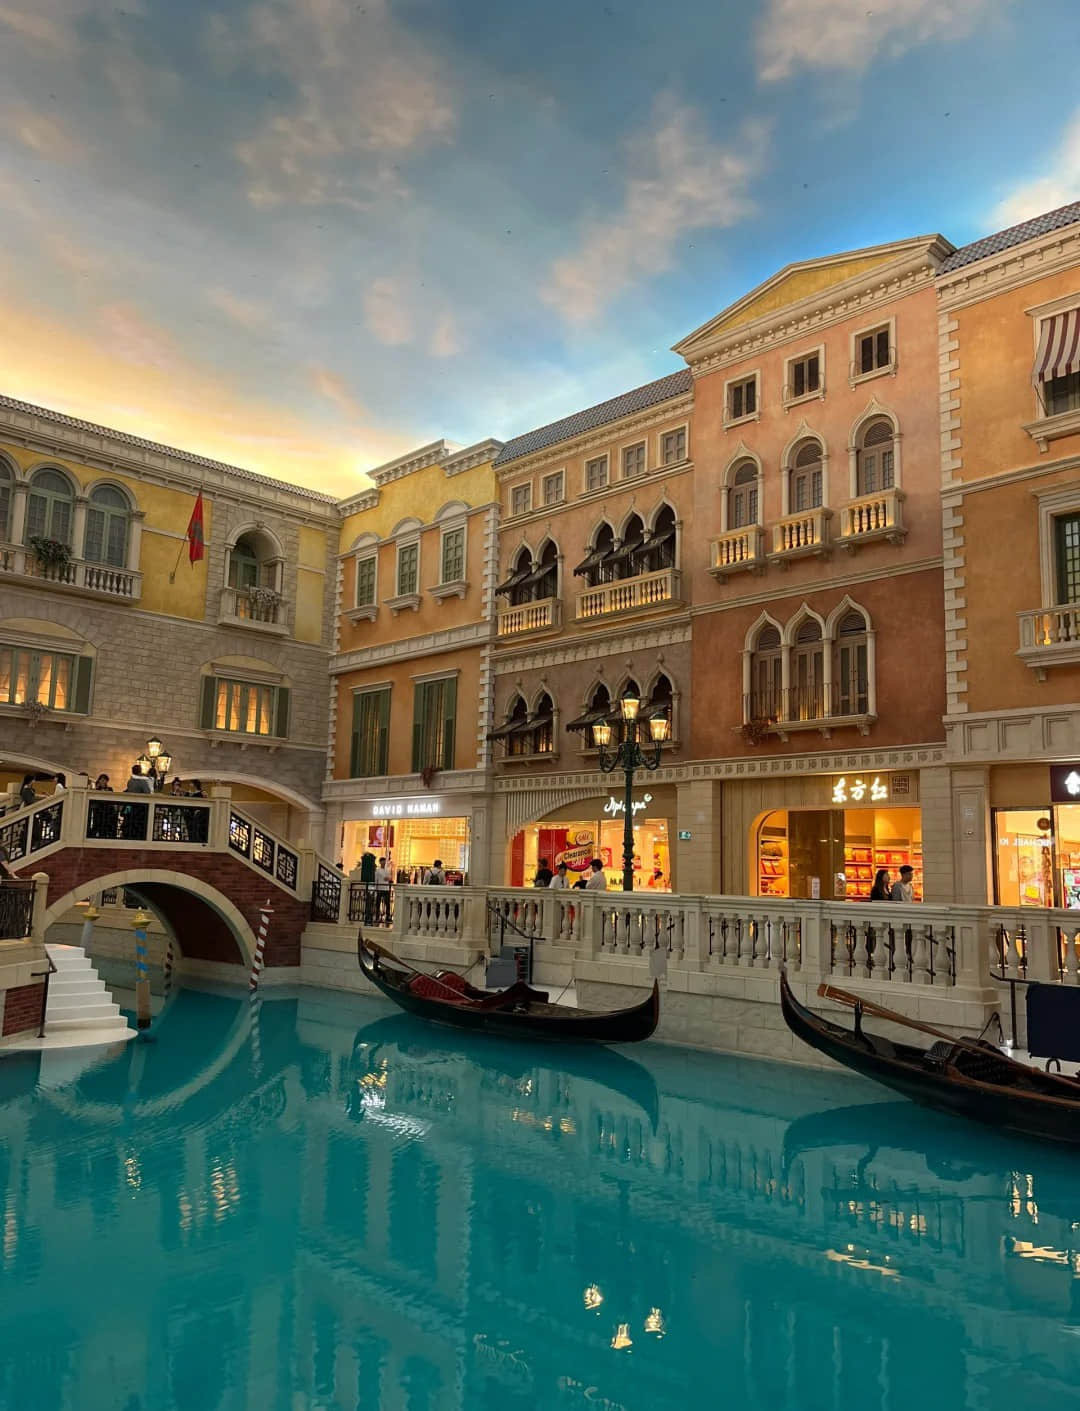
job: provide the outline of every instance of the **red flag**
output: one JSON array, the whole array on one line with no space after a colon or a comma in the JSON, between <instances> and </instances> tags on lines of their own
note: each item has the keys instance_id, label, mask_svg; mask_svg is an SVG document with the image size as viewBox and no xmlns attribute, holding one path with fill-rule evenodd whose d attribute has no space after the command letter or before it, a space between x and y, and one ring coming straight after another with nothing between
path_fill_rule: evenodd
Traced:
<instances>
[{"instance_id":1,"label":"red flag","mask_svg":"<svg viewBox=\"0 0 1080 1411\"><path fill-rule=\"evenodd\" d=\"M188 525L186 537L189 545L189 560L193 566L196 561L204 559L205 551L203 515L203 499L201 490L197 496L193 511Z\"/></svg>"}]
</instances>

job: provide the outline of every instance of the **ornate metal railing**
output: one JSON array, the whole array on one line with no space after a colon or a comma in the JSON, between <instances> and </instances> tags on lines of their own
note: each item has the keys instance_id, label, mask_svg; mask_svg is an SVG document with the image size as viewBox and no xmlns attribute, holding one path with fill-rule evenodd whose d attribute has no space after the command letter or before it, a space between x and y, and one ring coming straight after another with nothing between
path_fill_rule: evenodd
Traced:
<instances>
[{"instance_id":1,"label":"ornate metal railing","mask_svg":"<svg viewBox=\"0 0 1080 1411\"><path fill-rule=\"evenodd\" d=\"M342 875L320 861L317 865L312 887L311 908L311 919L317 922L338 923L341 912Z\"/></svg>"},{"instance_id":2,"label":"ornate metal railing","mask_svg":"<svg viewBox=\"0 0 1080 1411\"><path fill-rule=\"evenodd\" d=\"M297 891L299 876L299 854L282 841L236 810L230 810L228 829L228 849L242 857L291 891Z\"/></svg>"},{"instance_id":3,"label":"ornate metal railing","mask_svg":"<svg viewBox=\"0 0 1080 1411\"><path fill-rule=\"evenodd\" d=\"M17 879L0 882L0 939L25 939L31 935L35 884L32 880Z\"/></svg>"},{"instance_id":4,"label":"ornate metal railing","mask_svg":"<svg viewBox=\"0 0 1080 1411\"><path fill-rule=\"evenodd\" d=\"M350 881L348 897L348 920L353 923L390 926L394 920L395 890L393 884L379 884Z\"/></svg>"}]
</instances>

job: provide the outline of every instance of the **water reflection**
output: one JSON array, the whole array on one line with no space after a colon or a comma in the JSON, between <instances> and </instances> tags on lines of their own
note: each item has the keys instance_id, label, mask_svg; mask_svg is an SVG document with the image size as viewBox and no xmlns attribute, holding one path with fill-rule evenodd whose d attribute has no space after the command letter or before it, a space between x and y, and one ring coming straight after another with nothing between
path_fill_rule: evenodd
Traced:
<instances>
[{"instance_id":1,"label":"water reflection","mask_svg":"<svg viewBox=\"0 0 1080 1411\"><path fill-rule=\"evenodd\" d=\"M543 1408L666 1411L689 1406L834 1411L842 1406L1044 1408L1075 1404L1079 1383L1080 1182L1073 1158L920 1112L852 1078L645 1046L629 1053L577 1053L443 1033L370 1003L315 995L269 997L254 1010L233 995L181 991L162 1015L154 1035L77 1073L24 1058L0 1060L0 1266L8 1296L0 1309L0 1406L29 1411L467 1411Z\"/></svg>"}]
</instances>

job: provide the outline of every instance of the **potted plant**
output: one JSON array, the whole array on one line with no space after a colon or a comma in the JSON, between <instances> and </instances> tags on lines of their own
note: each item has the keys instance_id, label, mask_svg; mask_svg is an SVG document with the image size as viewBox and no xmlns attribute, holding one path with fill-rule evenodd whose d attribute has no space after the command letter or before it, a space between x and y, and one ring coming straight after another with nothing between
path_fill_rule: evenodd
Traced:
<instances>
[{"instance_id":1,"label":"potted plant","mask_svg":"<svg viewBox=\"0 0 1080 1411\"><path fill-rule=\"evenodd\" d=\"M38 700L27 700L24 705L29 727L34 728L48 713L48 707Z\"/></svg>"},{"instance_id":2,"label":"potted plant","mask_svg":"<svg viewBox=\"0 0 1080 1411\"><path fill-rule=\"evenodd\" d=\"M252 586L247 589L247 597L252 616L257 620L264 621L272 621L281 602L281 594L275 589L265 586Z\"/></svg>"},{"instance_id":3,"label":"potted plant","mask_svg":"<svg viewBox=\"0 0 1080 1411\"><path fill-rule=\"evenodd\" d=\"M44 536L29 536L27 543L40 567L61 574L66 570L71 561L71 551L69 546L62 541Z\"/></svg>"}]
</instances>

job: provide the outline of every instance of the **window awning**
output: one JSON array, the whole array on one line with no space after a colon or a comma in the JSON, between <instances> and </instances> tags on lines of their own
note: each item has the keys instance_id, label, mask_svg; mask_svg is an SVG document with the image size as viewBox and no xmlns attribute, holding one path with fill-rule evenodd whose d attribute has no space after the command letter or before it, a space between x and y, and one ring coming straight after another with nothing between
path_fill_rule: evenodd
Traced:
<instances>
[{"instance_id":1,"label":"window awning","mask_svg":"<svg viewBox=\"0 0 1080 1411\"><path fill-rule=\"evenodd\" d=\"M488 733L487 740L496 740L503 739L515 734L521 733L532 728L532 722L526 717L518 717Z\"/></svg>"},{"instance_id":2,"label":"window awning","mask_svg":"<svg viewBox=\"0 0 1080 1411\"><path fill-rule=\"evenodd\" d=\"M1042 321L1040 337L1031 380L1037 386L1045 382L1080 371L1080 308L1052 316Z\"/></svg>"},{"instance_id":3,"label":"window awning","mask_svg":"<svg viewBox=\"0 0 1080 1411\"><path fill-rule=\"evenodd\" d=\"M536 566L532 570L518 586L521 587L527 587L532 586L541 581L547 576L556 572L557 566L555 563L549 563Z\"/></svg>"},{"instance_id":4,"label":"window awning","mask_svg":"<svg viewBox=\"0 0 1080 1411\"><path fill-rule=\"evenodd\" d=\"M614 557L615 551L613 545L591 549L588 555L573 571L575 576L582 575L597 567L605 561Z\"/></svg>"},{"instance_id":5,"label":"window awning","mask_svg":"<svg viewBox=\"0 0 1080 1411\"><path fill-rule=\"evenodd\" d=\"M581 716L567 724L566 729L572 731L587 729L592 725L610 719L614 719L614 707L610 704L604 707L587 711Z\"/></svg>"},{"instance_id":6,"label":"window awning","mask_svg":"<svg viewBox=\"0 0 1080 1411\"><path fill-rule=\"evenodd\" d=\"M611 555L614 560L619 561L630 557L645 547L645 541L644 536L640 535L623 545Z\"/></svg>"},{"instance_id":7,"label":"window awning","mask_svg":"<svg viewBox=\"0 0 1080 1411\"><path fill-rule=\"evenodd\" d=\"M531 716L528 721L528 728L533 729L543 727L549 725L553 722L553 714L549 711Z\"/></svg>"},{"instance_id":8,"label":"window awning","mask_svg":"<svg viewBox=\"0 0 1080 1411\"><path fill-rule=\"evenodd\" d=\"M511 576L495 589L496 595L504 595L523 585L533 571L531 567L525 567L514 572Z\"/></svg>"},{"instance_id":9,"label":"window awning","mask_svg":"<svg viewBox=\"0 0 1080 1411\"><path fill-rule=\"evenodd\" d=\"M642 702L639 708L638 715L639 719L649 720L655 717L669 715L672 708L672 701L670 697L659 697Z\"/></svg>"},{"instance_id":10,"label":"window awning","mask_svg":"<svg viewBox=\"0 0 1080 1411\"><path fill-rule=\"evenodd\" d=\"M653 533L647 541L645 547L650 550L657 548L673 540L676 534L676 529L674 525L672 525Z\"/></svg>"}]
</instances>

